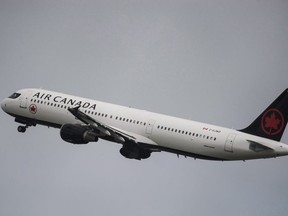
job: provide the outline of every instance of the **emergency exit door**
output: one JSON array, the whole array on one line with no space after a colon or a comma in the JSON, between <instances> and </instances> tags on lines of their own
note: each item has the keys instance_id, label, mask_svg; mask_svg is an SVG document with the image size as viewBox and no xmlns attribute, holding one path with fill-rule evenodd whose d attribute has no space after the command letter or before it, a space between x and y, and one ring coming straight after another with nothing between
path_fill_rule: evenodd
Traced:
<instances>
[{"instance_id":1,"label":"emergency exit door","mask_svg":"<svg viewBox=\"0 0 288 216\"><path fill-rule=\"evenodd\" d=\"M153 130L154 125L156 121L154 120L149 120L147 124L146 131L147 134L151 135Z\"/></svg>"}]
</instances>

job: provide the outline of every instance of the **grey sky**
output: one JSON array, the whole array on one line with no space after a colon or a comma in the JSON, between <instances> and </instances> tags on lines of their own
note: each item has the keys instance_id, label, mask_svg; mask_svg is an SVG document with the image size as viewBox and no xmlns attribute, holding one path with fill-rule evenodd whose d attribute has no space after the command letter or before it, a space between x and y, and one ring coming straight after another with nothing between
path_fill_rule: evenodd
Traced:
<instances>
[{"instance_id":1,"label":"grey sky","mask_svg":"<svg viewBox=\"0 0 288 216\"><path fill-rule=\"evenodd\" d=\"M252 121L287 87L288 70L288 1L223 1L94 1L76 1L0 0L0 99L5 98L15 90L28 87L40 87L110 102L238 129L245 127ZM154 153L148 160L138 161L125 159L119 153L120 146L106 141L80 146L73 146L61 140L58 130L40 126L30 129L23 135L16 131L17 124L1 110L0 181L0 215L10 216L87 215L163 215L167 216L182 215L265 215L287 215L288 191L288 157L274 159L242 162L218 162L180 158L168 153ZM281 141L288 143L287 130Z\"/></svg>"}]
</instances>

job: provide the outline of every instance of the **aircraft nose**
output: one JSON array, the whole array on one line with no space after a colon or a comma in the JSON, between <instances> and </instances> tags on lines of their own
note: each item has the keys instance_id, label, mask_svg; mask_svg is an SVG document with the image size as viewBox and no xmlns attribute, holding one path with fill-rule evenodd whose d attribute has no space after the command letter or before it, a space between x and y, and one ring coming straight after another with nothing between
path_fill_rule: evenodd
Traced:
<instances>
[{"instance_id":1,"label":"aircraft nose","mask_svg":"<svg viewBox=\"0 0 288 216\"><path fill-rule=\"evenodd\" d=\"M1 107L3 111L6 111L6 99L5 99L1 101Z\"/></svg>"}]
</instances>

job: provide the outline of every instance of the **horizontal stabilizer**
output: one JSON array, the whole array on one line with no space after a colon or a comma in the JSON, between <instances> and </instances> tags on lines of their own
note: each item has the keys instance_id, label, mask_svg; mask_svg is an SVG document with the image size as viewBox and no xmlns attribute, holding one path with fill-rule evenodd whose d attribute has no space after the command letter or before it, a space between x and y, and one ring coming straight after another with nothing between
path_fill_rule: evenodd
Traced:
<instances>
[{"instance_id":1,"label":"horizontal stabilizer","mask_svg":"<svg viewBox=\"0 0 288 216\"><path fill-rule=\"evenodd\" d=\"M251 140L247 140L250 144L249 149L254 151L257 152L265 151L270 150L274 150L274 148L268 144L265 144L257 142Z\"/></svg>"}]
</instances>

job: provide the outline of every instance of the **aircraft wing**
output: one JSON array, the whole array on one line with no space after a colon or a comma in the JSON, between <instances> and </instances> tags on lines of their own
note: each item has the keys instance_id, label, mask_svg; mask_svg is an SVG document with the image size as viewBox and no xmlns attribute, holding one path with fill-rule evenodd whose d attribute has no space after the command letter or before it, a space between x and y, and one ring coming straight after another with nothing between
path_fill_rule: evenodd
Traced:
<instances>
[{"instance_id":1,"label":"aircraft wing","mask_svg":"<svg viewBox=\"0 0 288 216\"><path fill-rule=\"evenodd\" d=\"M100 138L111 140L122 144L127 143L135 143L135 144L139 143L139 144L143 143L153 145L157 145L155 142L150 139L135 133L129 132L104 124L97 120L87 115L78 109L81 107L76 107L74 108L68 108L68 111L81 121L92 128L92 129L96 131Z\"/></svg>"}]
</instances>

